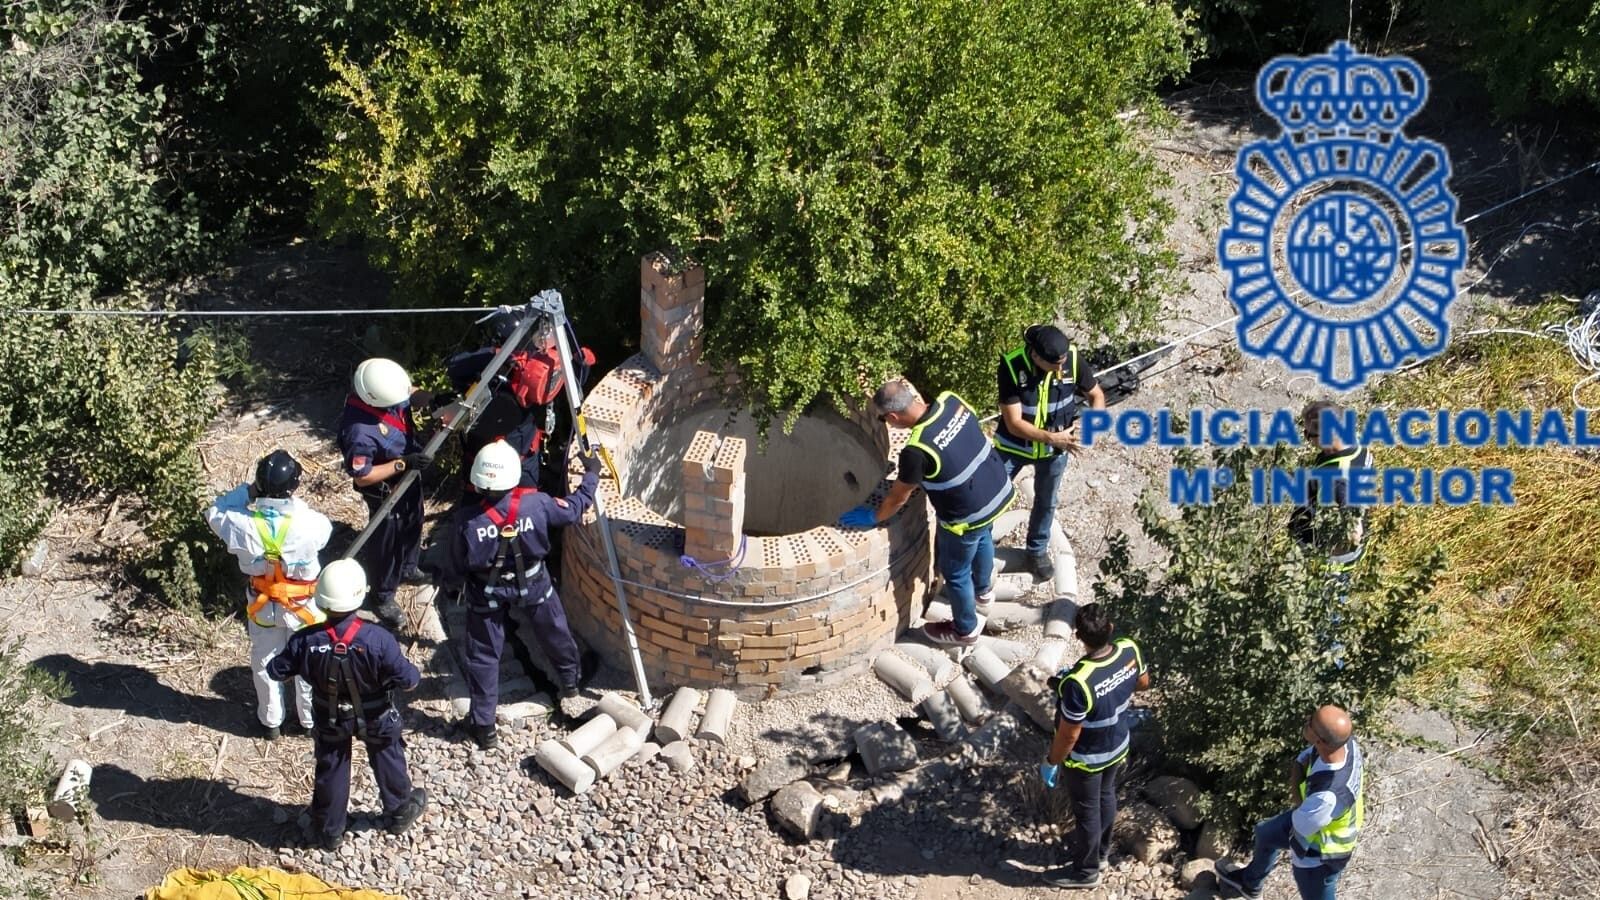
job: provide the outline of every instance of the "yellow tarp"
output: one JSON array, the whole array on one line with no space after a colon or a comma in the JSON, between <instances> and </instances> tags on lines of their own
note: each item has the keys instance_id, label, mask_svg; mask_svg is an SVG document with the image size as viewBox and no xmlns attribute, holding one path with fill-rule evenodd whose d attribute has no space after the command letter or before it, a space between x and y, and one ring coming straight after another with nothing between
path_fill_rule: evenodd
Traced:
<instances>
[{"instance_id":1,"label":"yellow tarp","mask_svg":"<svg viewBox=\"0 0 1600 900\"><path fill-rule=\"evenodd\" d=\"M260 900L264 897L268 900L405 900L401 897L364 889L348 889L331 885L311 875L289 873L273 868L258 868L240 867L226 875L214 871L185 868L169 873L161 886L148 890L145 900Z\"/></svg>"}]
</instances>

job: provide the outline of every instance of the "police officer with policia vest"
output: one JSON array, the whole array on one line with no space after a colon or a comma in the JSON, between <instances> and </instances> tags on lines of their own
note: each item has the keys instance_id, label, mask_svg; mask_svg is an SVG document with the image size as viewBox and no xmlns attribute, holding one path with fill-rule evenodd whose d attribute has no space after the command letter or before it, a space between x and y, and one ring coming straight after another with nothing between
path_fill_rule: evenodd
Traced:
<instances>
[{"instance_id":1,"label":"police officer with policia vest","mask_svg":"<svg viewBox=\"0 0 1600 900\"><path fill-rule=\"evenodd\" d=\"M338 430L338 442L346 470L367 505L370 515L375 514L408 469L424 468L434 460L424 452L412 413L412 398L423 401L422 391L413 394L410 378L402 367L389 359L373 358L359 364L352 379L353 393L347 397ZM423 520L423 501L421 489L408 490L374 531L358 555L366 572L371 573L374 606L379 619L394 630L400 626L403 616L394 596L400 583L421 584L429 580L417 570Z\"/></svg>"},{"instance_id":2,"label":"police officer with policia vest","mask_svg":"<svg viewBox=\"0 0 1600 900\"><path fill-rule=\"evenodd\" d=\"M1052 680L1057 699L1055 734L1039 773L1046 786L1053 789L1063 780L1069 794L1075 826L1066 841L1067 865L1042 873L1045 882L1060 888L1075 889L1096 887L1109 858L1114 820L1117 812L1116 780L1131 743L1128 710L1134 692L1148 689L1150 681L1139 647L1128 637L1113 639L1114 625L1102 604L1090 604L1079 610L1075 628L1086 654Z\"/></svg>"},{"instance_id":3,"label":"police officer with policia vest","mask_svg":"<svg viewBox=\"0 0 1600 900\"><path fill-rule=\"evenodd\" d=\"M873 400L880 421L912 432L898 458L898 478L877 510L863 504L848 511L839 522L844 527L877 527L899 512L919 485L927 494L938 520L935 553L954 621L926 623L924 635L935 643L962 646L974 646L983 627L979 615L986 614L993 601L994 547L991 523L1015 501L1015 491L1000 456L984 434L976 413L952 392L941 393L931 405L922 400L908 383L896 379L881 386Z\"/></svg>"},{"instance_id":4,"label":"police officer with policia vest","mask_svg":"<svg viewBox=\"0 0 1600 900\"><path fill-rule=\"evenodd\" d=\"M1337 705L1323 705L1307 719L1302 733L1309 746L1296 757L1289 789L1295 807L1256 825L1253 856L1243 867L1227 859L1217 861L1216 876L1225 897L1262 898L1262 884L1278 863L1281 850L1291 850L1294 878L1301 900L1335 900L1335 886L1353 854L1364 817L1363 789L1365 760L1360 747L1353 737L1349 714Z\"/></svg>"},{"instance_id":5,"label":"police officer with policia vest","mask_svg":"<svg viewBox=\"0 0 1600 900\"><path fill-rule=\"evenodd\" d=\"M1106 398L1093 370L1058 327L1042 323L1025 329L1024 345L1002 355L997 373L1000 416L994 439L1009 476L1014 478L1024 466L1032 466L1034 473L1034 499L1029 521L1026 545L1030 567L1039 580L1051 580L1055 569L1048 549L1050 528L1056 509L1060 482L1071 455L1082 450L1070 430L1085 399L1096 411L1106 409Z\"/></svg>"},{"instance_id":6,"label":"police officer with policia vest","mask_svg":"<svg viewBox=\"0 0 1600 900\"><path fill-rule=\"evenodd\" d=\"M1364 511L1359 510L1342 517L1318 516L1322 503L1319 479L1307 478L1307 505L1296 508L1290 519L1290 534L1306 547L1327 554L1329 562L1336 572L1346 572L1363 556L1365 535ZM1322 400L1308 403L1302 412L1301 425L1306 442L1318 449L1311 468L1337 470L1331 481L1332 495L1325 501L1343 511L1349 508L1349 473L1351 469L1369 469L1373 464L1371 452L1365 448L1346 446L1337 435L1322 435L1321 418L1324 413L1336 417L1344 417L1348 411L1334 402Z\"/></svg>"},{"instance_id":7,"label":"police officer with policia vest","mask_svg":"<svg viewBox=\"0 0 1600 900\"><path fill-rule=\"evenodd\" d=\"M352 738L364 741L390 834L404 833L421 815L427 804L427 791L413 787L406 765L401 717L392 697L393 690L415 690L421 678L418 669L405 657L394 637L380 625L365 623L357 614L368 591L367 577L358 562L346 559L329 563L316 583L315 599L328 616L327 623L297 631L283 651L268 664L269 676L280 681L294 676L310 683L314 691L315 727L315 777L311 807L313 835L320 848L335 852L342 842L347 822Z\"/></svg>"},{"instance_id":8,"label":"police officer with policia vest","mask_svg":"<svg viewBox=\"0 0 1600 900\"><path fill-rule=\"evenodd\" d=\"M205 511L206 522L234 555L242 572L251 577L245 600L252 677L258 702L257 715L267 740L278 738L285 716L282 685L268 676L266 667L283 649L294 631L324 621L314 601L315 580L322 567L317 556L331 537L331 522L293 495L301 479L302 467L289 453L279 449L258 461L253 482L241 484L221 496ZM311 686L296 678L293 689L298 722L309 733L313 723Z\"/></svg>"},{"instance_id":9,"label":"police officer with policia vest","mask_svg":"<svg viewBox=\"0 0 1600 900\"><path fill-rule=\"evenodd\" d=\"M592 452L583 456L584 476L577 490L565 498L555 498L520 484L521 459L513 447L500 440L482 448L473 463L470 476L482 499L455 510L448 538L448 553L439 570L440 579L448 588L460 584L468 609L464 662L472 708L465 729L481 749L492 749L497 743L495 719L499 685L499 670L508 612L513 605L526 609L534 624L536 637L558 674L561 702L576 698L581 678L581 659L547 565L552 530L577 523L593 502L600 462Z\"/></svg>"}]
</instances>

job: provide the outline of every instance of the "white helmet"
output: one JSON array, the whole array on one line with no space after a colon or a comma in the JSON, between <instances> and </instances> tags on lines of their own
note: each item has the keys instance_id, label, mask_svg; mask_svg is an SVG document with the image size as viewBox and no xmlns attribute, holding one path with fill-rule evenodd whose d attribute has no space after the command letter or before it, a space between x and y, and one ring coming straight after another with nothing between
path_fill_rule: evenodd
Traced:
<instances>
[{"instance_id":1,"label":"white helmet","mask_svg":"<svg viewBox=\"0 0 1600 900\"><path fill-rule=\"evenodd\" d=\"M407 399L411 392L411 384L408 374L397 362L383 358L371 358L359 364L353 376L353 389L363 402L380 409L396 406Z\"/></svg>"},{"instance_id":2,"label":"white helmet","mask_svg":"<svg viewBox=\"0 0 1600 900\"><path fill-rule=\"evenodd\" d=\"M360 608L369 589L366 575L359 562L352 559L341 559L330 563L323 568L315 588L315 601L322 610L332 613L350 612Z\"/></svg>"},{"instance_id":3,"label":"white helmet","mask_svg":"<svg viewBox=\"0 0 1600 900\"><path fill-rule=\"evenodd\" d=\"M481 491L504 491L516 487L521 477L521 457L506 441L498 440L483 447L478 453L472 465L469 478L472 484Z\"/></svg>"}]
</instances>

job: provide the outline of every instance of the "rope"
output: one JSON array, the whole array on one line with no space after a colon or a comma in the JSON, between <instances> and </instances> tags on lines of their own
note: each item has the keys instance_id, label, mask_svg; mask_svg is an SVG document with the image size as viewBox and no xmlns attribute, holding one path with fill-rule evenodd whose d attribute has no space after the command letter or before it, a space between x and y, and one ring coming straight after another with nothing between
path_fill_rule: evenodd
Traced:
<instances>
[{"instance_id":1,"label":"rope","mask_svg":"<svg viewBox=\"0 0 1600 900\"><path fill-rule=\"evenodd\" d=\"M165 317L188 318L221 317L276 317L431 314L479 314L496 312L501 307L433 307L429 308L357 308L290 310L151 310L88 308L76 309L43 309L33 308L9 310L0 310L0 315L61 315L117 317Z\"/></svg>"},{"instance_id":2,"label":"rope","mask_svg":"<svg viewBox=\"0 0 1600 900\"><path fill-rule=\"evenodd\" d=\"M734 577L742 566L747 546L747 537L741 533L739 546L733 555L726 559L715 562L705 563L700 562L690 555L686 554L680 555L679 560L682 566L698 571L703 577L714 583L720 583ZM722 575L709 570L727 568Z\"/></svg>"}]
</instances>

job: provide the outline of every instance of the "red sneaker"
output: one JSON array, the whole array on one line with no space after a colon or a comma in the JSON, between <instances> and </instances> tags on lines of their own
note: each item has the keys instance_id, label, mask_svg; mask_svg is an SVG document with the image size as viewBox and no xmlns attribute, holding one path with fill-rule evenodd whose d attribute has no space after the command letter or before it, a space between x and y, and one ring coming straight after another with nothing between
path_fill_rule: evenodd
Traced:
<instances>
[{"instance_id":1,"label":"red sneaker","mask_svg":"<svg viewBox=\"0 0 1600 900\"><path fill-rule=\"evenodd\" d=\"M979 634L964 635L956 631L953 622L945 621L924 624L923 630L925 637L934 643L967 647L976 645Z\"/></svg>"}]
</instances>

